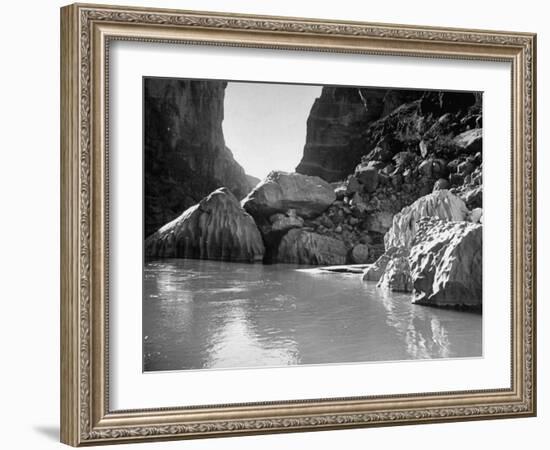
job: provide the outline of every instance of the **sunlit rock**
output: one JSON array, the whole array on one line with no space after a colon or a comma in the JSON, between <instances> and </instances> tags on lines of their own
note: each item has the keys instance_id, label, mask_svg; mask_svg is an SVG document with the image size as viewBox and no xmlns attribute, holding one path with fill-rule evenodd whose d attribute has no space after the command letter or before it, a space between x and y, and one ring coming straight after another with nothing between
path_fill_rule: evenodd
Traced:
<instances>
[{"instance_id":1,"label":"sunlit rock","mask_svg":"<svg viewBox=\"0 0 550 450\"><path fill-rule=\"evenodd\" d=\"M480 308L482 303L482 225L466 222L456 222L425 218L418 221L418 231L410 251L409 259L410 269L414 292L414 302L427 305L469 307Z\"/></svg>"},{"instance_id":2,"label":"sunlit rock","mask_svg":"<svg viewBox=\"0 0 550 450\"><path fill-rule=\"evenodd\" d=\"M385 248L396 247L402 247L409 248L417 231L417 222L420 218L427 217L433 217L446 220L457 221L465 221L469 212L463 200L458 197L447 190L439 190L420 198L411 205L402 209L401 212L394 216L392 226L385 236L384 239Z\"/></svg>"},{"instance_id":3,"label":"sunlit rock","mask_svg":"<svg viewBox=\"0 0 550 450\"><path fill-rule=\"evenodd\" d=\"M402 256L395 256L391 259L390 259L382 276L378 284L379 287L391 290L397 292L412 292L412 281L408 256L404 255Z\"/></svg>"},{"instance_id":4,"label":"sunlit rock","mask_svg":"<svg viewBox=\"0 0 550 450\"><path fill-rule=\"evenodd\" d=\"M364 270L362 280L365 281L373 281L378 282L384 274L389 262L395 257L407 256L409 252L405 249L400 247L391 247L372 264Z\"/></svg>"}]
</instances>

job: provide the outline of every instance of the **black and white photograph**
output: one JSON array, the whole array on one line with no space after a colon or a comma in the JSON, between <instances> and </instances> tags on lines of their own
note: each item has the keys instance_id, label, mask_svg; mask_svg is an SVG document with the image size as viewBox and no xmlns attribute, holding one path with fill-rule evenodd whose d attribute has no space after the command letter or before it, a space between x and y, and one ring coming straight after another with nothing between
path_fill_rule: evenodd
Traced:
<instances>
[{"instance_id":1,"label":"black and white photograph","mask_svg":"<svg viewBox=\"0 0 550 450\"><path fill-rule=\"evenodd\" d=\"M144 186L143 365L144 372L195 369L270 367L296 365L482 357L482 93L369 87L292 84L146 77L143 81L144 107Z\"/></svg>"}]
</instances>

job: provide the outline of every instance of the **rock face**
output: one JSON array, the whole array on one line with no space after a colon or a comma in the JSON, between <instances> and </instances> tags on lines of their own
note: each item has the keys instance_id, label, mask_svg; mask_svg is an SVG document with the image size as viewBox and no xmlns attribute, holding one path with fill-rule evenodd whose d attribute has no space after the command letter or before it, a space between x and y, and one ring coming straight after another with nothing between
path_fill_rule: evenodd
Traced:
<instances>
[{"instance_id":1,"label":"rock face","mask_svg":"<svg viewBox=\"0 0 550 450\"><path fill-rule=\"evenodd\" d=\"M298 216L306 218L315 217L327 209L335 201L336 196L331 185L318 177L278 171L273 171L259 184L253 190L242 202L244 209L257 219L268 217L277 213L284 213L290 209L294 209Z\"/></svg>"},{"instance_id":2,"label":"rock face","mask_svg":"<svg viewBox=\"0 0 550 450\"><path fill-rule=\"evenodd\" d=\"M364 270L362 278L363 281L372 281L379 282L384 274L389 263L395 258L403 257L404 256L408 256L408 250L398 247L391 247L381 256L372 264Z\"/></svg>"},{"instance_id":3,"label":"rock face","mask_svg":"<svg viewBox=\"0 0 550 450\"><path fill-rule=\"evenodd\" d=\"M384 272L379 281L378 286L396 292L412 292L413 285L411 276L408 256L397 256L397 255L390 259Z\"/></svg>"},{"instance_id":4,"label":"rock face","mask_svg":"<svg viewBox=\"0 0 550 450\"><path fill-rule=\"evenodd\" d=\"M418 99L422 95L421 91L337 87L329 86L323 88L321 95L314 103L308 119L306 142L303 158L295 170L303 174L319 176L328 181L342 180L351 173L365 152L365 138L361 135L369 124L388 114L403 103Z\"/></svg>"},{"instance_id":5,"label":"rock face","mask_svg":"<svg viewBox=\"0 0 550 450\"><path fill-rule=\"evenodd\" d=\"M292 229L283 237L279 245L277 255L277 262L314 265L337 265L346 263L348 250L343 242L339 240L301 229Z\"/></svg>"},{"instance_id":6,"label":"rock face","mask_svg":"<svg viewBox=\"0 0 550 450\"><path fill-rule=\"evenodd\" d=\"M219 260L243 262L262 262L265 250L261 235L252 217L242 209L236 197L228 190L224 188L220 188L206 197L197 204L189 208L177 218L165 225L145 240L145 255L149 257L172 258L170 257Z\"/></svg>"},{"instance_id":7,"label":"rock face","mask_svg":"<svg viewBox=\"0 0 550 450\"><path fill-rule=\"evenodd\" d=\"M470 214L464 202L457 196L446 190L438 190L419 199L411 205L405 208L393 218L393 222L392 226L385 236L384 241L386 248L395 247L402 247L409 248L417 232L417 221L423 217L433 217L446 220L455 221L465 221Z\"/></svg>"},{"instance_id":8,"label":"rock face","mask_svg":"<svg viewBox=\"0 0 550 450\"><path fill-rule=\"evenodd\" d=\"M222 127L224 112L223 104L226 82L216 81L186 80L155 78L146 78L144 85L144 197L144 220L145 236L149 235L174 218L183 210L198 202L209 193L222 186L229 188L238 198L244 197L251 189L250 185L252 181L247 178L243 169L234 159L232 154L225 144Z\"/></svg>"},{"instance_id":9,"label":"rock face","mask_svg":"<svg viewBox=\"0 0 550 450\"><path fill-rule=\"evenodd\" d=\"M425 305L479 308L482 303L482 225L465 222L455 222L426 218L418 221L418 232L410 252L409 260L414 292L413 302Z\"/></svg>"}]
</instances>

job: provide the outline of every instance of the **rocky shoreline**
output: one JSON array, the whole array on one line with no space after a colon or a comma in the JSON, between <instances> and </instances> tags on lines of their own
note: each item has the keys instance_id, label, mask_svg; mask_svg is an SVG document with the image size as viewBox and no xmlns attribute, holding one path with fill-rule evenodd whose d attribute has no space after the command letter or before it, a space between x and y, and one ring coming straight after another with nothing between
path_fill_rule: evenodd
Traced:
<instances>
[{"instance_id":1,"label":"rocky shoreline","mask_svg":"<svg viewBox=\"0 0 550 450\"><path fill-rule=\"evenodd\" d=\"M273 171L251 189L245 187L256 181L231 159L231 172L219 169L210 176L206 167L222 167L211 164L202 169L185 161L186 170L203 170L201 189L211 188L201 199L170 202L170 211L160 211L162 203L146 209L146 230L145 253L147 257L180 257L258 263L287 263L324 266L326 271L342 271L339 266L350 267L366 281L376 282L381 289L411 293L413 303L481 311L482 249L482 142L481 97L475 94L348 88L325 88L311 111L304 156L295 173ZM216 112L216 119L205 136L216 136L214 144L218 150L204 154L216 159L219 154L227 161L227 149L220 133L223 114L223 86L218 86L201 105ZM186 95L185 84L149 90L157 110L165 106L160 99L167 98L171 107L192 102L194 97L183 101L170 95ZM185 141L175 136L170 151L185 149ZM157 150L168 143L165 138L150 143L150 148ZM167 187L150 182L155 195ZM161 227L153 226L163 217L169 217ZM181 215L174 217L174 204L179 205ZM204 127L203 123L193 122L187 128ZM226 179L231 173L238 174L238 180Z\"/></svg>"}]
</instances>

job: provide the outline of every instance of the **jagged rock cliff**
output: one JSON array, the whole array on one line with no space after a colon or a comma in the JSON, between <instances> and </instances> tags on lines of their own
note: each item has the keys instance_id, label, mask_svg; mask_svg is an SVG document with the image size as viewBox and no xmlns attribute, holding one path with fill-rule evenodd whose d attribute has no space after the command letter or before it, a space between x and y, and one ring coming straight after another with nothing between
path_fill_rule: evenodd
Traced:
<instances>
[{"instance_id":1,"label":"jagged rock cliff","mask_svg":"<svg viewBox=\"0 0 550 450\"><path fill-rule=\"evenodd\" d=\"M319 176L330 182L345 179L360 161L362 155L366 154L370 149L366 148L365 130L373 122L389 113L401 104L417 99L422 95L422 91L398 90L389 90L377 88L355 88L328 86L323 88L321 95L315 101L308 118L306 142L303 158L295 170L303 174Z\"/></svg>"},{"instance_id":2,"label":"jagged rock cliff","mask_svg":"<svg viewBox=\"0 0 550 450\"><path fill-rule=\"evenodd\" d=\"M144 230L146 237L174 218L183 210L196 203L215 189L224 186L231 190L239 199L245 196L251 187L243 169L234 159L232 154L225 144L222 127L224 111L223 105L226 82L218 81L147 78L144 84L144 197Z\"/></svg>"},{"instance_id":3,"label":"jagged rock cliff","mask_svg":"<svg viewBox=\"0 0 550 450\"><path fill-rule=\"evenodd\" d=\"M149 257L172 258L170 257L219 260L243 262L261 262L265 251L261 235L252 217L242 209L239 202L231 192L224 188L220 188L206 197L199 203L189 208L177 218L162 227L156 232L147 238L145 242L145 255Z\"/></svg>"}]
</instances>

